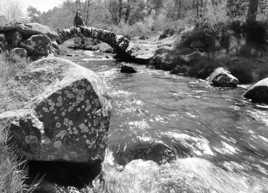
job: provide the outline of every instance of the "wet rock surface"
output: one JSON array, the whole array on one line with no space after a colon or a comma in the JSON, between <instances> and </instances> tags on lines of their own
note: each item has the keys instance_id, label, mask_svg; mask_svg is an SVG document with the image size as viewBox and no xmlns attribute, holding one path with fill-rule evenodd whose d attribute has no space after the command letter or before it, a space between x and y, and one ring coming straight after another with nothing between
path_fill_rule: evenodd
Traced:
<instances>
[{"instance_id":1,"label":"wet rock surface","mask_svg":"<svg viewBox=\"0 0 268 193\"><path fill-rule=\"evenodd\" d=\"M114 156L115 156L115 160L118 164L123 165L125 165L133 160L141 159L146 160L152 160L159 164L166 163L176 159L176 152L165 144L164 143L156 142L141 142L139 143L132 143L128 144L125 148L122 148L118 149Z\"/></svg>"},{"instance_id":2,"label":"wet rock surface","mask_svg":"<svg viewBox=\"0 0 268 193\"><path fill-rule=\"evenodd\" d=\"M268 104L268 78L267 78L258 82L248 89L244 95L245 98L250 99L253 101L251 102L259 103L263 103Z\"/></svg>"},{"instance_id":3,"label":"wet rock surface","mask_svg":"<svg viewBox=\"0 0 268 193\"><path fill-rule=\"evenodd\" d=\"M122 73L125 73L130 74L137 73L137 71L134 67L126 65L122 65L120 69L121 74Z\"/></svg>"},{"instance_id":4,"label":"wet rock surface","mask_svg":"<svg viewBox=\"0 0 268 193\"><path fill-rule=\"evenodd\" d=\"M51 161L60 160L75 162L88 162L96 160L103 160L105 150L107 141L106 137L109 128L110 108L110 104L106 96L104 83L91 71L77 65L69 61L57 58L47 58L35 62L29 65L29 69L20 80L26 82L38 79L40 83L40 87L39 94L25 107L27 110L8 112L1 114L1 122L8 122L6 129L10 131L10 135L13 136L10 142L14 145L17 153L29 160Z\"/></svg>"},{"instance_id":5,"label":"wet rock surface","mask_svg":"<svg viewBox=\"0 0 268 193\"><path fill-rule=\"evenodd\" d=\"M237 87L239 80L235 77L227 70L221 67L220 67L216 69L215 69L213 73L208 77L208 81L209 81L211 85L218 87Z\"/></svg>"}]
</instances>

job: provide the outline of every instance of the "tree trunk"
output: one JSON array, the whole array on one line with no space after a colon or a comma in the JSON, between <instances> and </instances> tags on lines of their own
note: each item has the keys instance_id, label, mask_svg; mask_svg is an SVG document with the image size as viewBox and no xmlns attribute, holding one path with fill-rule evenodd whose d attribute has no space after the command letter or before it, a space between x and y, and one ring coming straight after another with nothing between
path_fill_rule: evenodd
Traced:
<instances>
[{"instance_id":1,"label":"tree trunk","mask_svg":"<svg viewBox=\"0 0 268 193\"><path fill-rule=\"evenodd\" d=\"M257 0L249 0L249 6L247 16L247 23L255 22L256 20L258 9L258 5L259 1Z\"/></svg>"}]
</instances>

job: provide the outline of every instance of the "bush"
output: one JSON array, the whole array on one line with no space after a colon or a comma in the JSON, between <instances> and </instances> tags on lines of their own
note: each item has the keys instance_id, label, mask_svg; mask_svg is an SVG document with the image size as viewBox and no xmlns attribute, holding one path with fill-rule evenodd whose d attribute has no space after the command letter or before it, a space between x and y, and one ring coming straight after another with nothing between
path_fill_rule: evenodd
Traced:
<instances>
[{"instance_id":1,"label":"bush","mask_svg":"<svg viewBox=\"0 0 268 193\"><path fill-rule=\"evenodd\" d=\"M266 25L262 22L257 22L259 21L255 22L245 23L243 27L244 27L244 31L247 42L252 43L254 43L260 45L266 44Z\"/></svg>"},{"instance_id":2,"label":"bush","mask_svg":"<svg viewBox=\"0 0 268 193\"><path fill-rule=\"evenodd\" d=\"M232 74L233 75L238 78L240 83L243 84L248 84L253 82L254 81L253 72L254 68L250 62L251 61L242 60L240 57L239 59L235 61L231 61L227 62L227 66L229 70Z\"/></svg>"},{"instance_id":3,"label":"bush","mask_svg":"<svg viewBox=\"0 0 268 193\"><path fill-rule=\"evenodd\" d=\"M197 59L196 59L190 62L190 69L188 73L189 76L198 78L202 79L206 79L217 67L221 66L218 62L212 59L210 59L206 57L202 57Z\"/></svg>"}]
</instances>

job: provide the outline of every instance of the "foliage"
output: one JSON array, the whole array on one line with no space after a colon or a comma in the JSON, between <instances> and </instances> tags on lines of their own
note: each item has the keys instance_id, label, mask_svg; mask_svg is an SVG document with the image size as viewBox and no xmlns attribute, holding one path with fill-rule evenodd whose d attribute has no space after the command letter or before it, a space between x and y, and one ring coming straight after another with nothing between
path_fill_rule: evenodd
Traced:
<instances>
[{"instance_id":1,"label":"foliage","mask_svg":"<svg viewBox=\"0 0 268 193\"><path fill-rule=\"evenodd\" d=\"M39 17L41 16L41 12L34 7L30 6L27 8L27 11L29 18L30 16L30 20L31 22L35 22L39 23L40 21Z\"/></svg>"},{"instance_id":2,"label":"foliage","mask_svg":"<svg viewBox=\"0 0 268 193\"><path fill-rule=\"evenodd\" d=\"M27 188L24 183L25 177L23 171L20 170L21 163L19 163L12 151L11 147L8 147L7 142L8 139L6 130L4 130L5 124L1 122L0 127L0 192L5 193L20 193L25 192ZM12 63L2 54L0 57L0 86L1 90L0 97L1 102L0 106L2 111L8 110L11 108L16 108L21 105L16 105L14 100L12 100L13 96L11 95L12 91L10 89L11 86L15 89L20 89L19 87L15 86L14 82L14 78L15 74L22 70L25 64L24 63L16 64Z\"/></svg>"}]
</instances>

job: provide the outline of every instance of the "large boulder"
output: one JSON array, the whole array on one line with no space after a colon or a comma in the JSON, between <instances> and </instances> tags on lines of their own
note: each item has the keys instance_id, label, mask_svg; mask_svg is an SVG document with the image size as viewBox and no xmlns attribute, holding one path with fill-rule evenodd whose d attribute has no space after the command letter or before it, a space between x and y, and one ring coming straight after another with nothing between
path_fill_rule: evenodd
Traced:
<instances>
[{"instance_id":1,"label":"large boulder","mask_svg":"<svg viewBox=\"0 0 268 193\"><path fill-rule=\"evenodd\" d=\"M7 129L10 134L10 144L17 153L29 160L50 161L58 160L76 162L93 162L99 160L103 160L107 141L107 133L109 128L110 110L110 103L106 96L105 85L99 77L93 72L77 65L67 60L53 57L39 60L30 64L27 68L25 72L15 79L26 85L34 82L36 86L35 90L36 96L26 105L24 110L12 112L7 112L0 115L0 122L3 128Z\"/></svg>"},{"instance_id":2,"label":"large boulder","mask_svg":"<svg viewBox=\"0 0 268 193\"><path fill-rule=\"evenodd\" d=\"M268 78L266 78L258 82L249 88L244 95L245 98L250 99L253 101L251 102L259 103L263 103L268 104Z\"/></svg>"},{"instance_id":3,"label":"large boulder","mask_svg":"<svg viewBox=\"0 0 268 193\"><path fill-rule=\"evenodd\" d=\"M4 34L16 32L20 32L20 33L24 39L26 39L33 35L40 34L44 34L48 36L51 40L55 40L58 36L56 32L52 30L47 26L36 23L25 23L27 24L19 23L15 23L17 24L13 24L2 26L0 26L0 33L4 33Z\"/></svg>"},{"instance_id":4,"label":"large boulder","mask_svg":"<svg viewBox=\"0 0 268 193\"><path fill-rule=\"evenodd\" d=\"M218 87L236 87L240 81L235 77L227 70L221 67L220 67L216 69L215 69L213 73L208 77L208 81L209 81L211 85Z\"/></svg>"},{"instance_id":5,"label":"large boulder","mask_svg":"<svg viewBox=\"0 0 268 193\"><path fill-rule=\"evenodd\" d=\"M23 24L28 28L29 32L31 29L33 33L40 34L44 34L48 36L52 41L57 39L58 37L58 36L57 32L54 31L48 27L48 26L37 23L25 23L27 24Z\"/></svg>"},{"instance_id":6,"label":"large boulder","mask_svg":"<svg viewBox=\"0 0 268 193\"><path fill-rule=\"evenodd\" d=\"M35 58L41 57L43 56L47 56L52 53L53 53L53 48L51 40L45 35L43 34L37 34L39 35L34 35L32 36L24 42L21 42L20 46L26 49L29 53L29 55Z\"/></svg>"}]
</instances>

